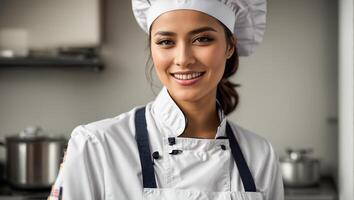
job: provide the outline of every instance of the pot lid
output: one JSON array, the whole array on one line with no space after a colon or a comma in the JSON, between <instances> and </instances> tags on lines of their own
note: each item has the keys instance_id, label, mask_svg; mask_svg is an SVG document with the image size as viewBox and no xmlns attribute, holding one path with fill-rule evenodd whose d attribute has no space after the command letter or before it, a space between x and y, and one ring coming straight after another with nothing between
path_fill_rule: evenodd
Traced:
<instances>
[{"instance_id":1,"label":"pot lid","mask_svg":"<svg viewBox=\"0 0 354 200\"><path fill-rule=\"evenodd\" d=\"M287 157L286 157L279 159L283 162L318 162L318 160L313 158L308 157L308 154L312 153L313 151L312 147L307 149L301 149L295 150L291 149L287 149Z\"/></svg>"},{"instance_id":2,"label":"pot lid","mask_svg":"<svg viewBox=\"0 0 354 200\"><path fill-rule=\"evenodd\" d=\"M28 126L17 135L13 136L6 137L6 140L9 141L24 142L43 141L66 141L66 139L61 137L58 137L50 136L44 133L42 128L39 126Z\"/></svg>"}]
</instances>

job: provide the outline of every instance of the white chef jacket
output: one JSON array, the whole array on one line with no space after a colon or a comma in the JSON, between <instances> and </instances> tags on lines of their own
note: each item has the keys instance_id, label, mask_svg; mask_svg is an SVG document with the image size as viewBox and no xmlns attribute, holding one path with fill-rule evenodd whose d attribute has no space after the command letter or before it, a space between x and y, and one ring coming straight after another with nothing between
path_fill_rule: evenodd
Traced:
<instances>
[{"instance_id":1,"label":"white chef jacket","mask_svg":"<svg viewBox=\"0 0 354 200\"><path fill-rule=\"evenodd\" d=\"M121 200L142 200L142 172L137 145L135 138L135 128L134 119L136 108L130 111L111 118L76 127L71 134L65 158L49 198L51 200L58 199L59 193L64 200L75 200L79 199L90 200ZM177 137L183 133L187 123L184 114L170 96L165 86L154 101L146 104L146 120L151 152L160 152L162 158L154 160L157 188L174 188L178 189L191 188L206 191L244 191L243 185L238 170L231 154L227 158L229 165L224 164L210 169L206 152L212 147L221 143L219 139L202 139ZM284 200L283 184L277 156L271 144L265 139L229 121L252 175L257 189L262 195L264 200ZM176 137L178 144L191 152L194 148L202 161L202 166L187 158L184 163L171 165L169 152L170 148L167 141L167 137ZM226 136L225 131L227 119L219 108L220 123L215 138ZM222 143L228 147L227 140Z\"/></svg>"}]
</instances>

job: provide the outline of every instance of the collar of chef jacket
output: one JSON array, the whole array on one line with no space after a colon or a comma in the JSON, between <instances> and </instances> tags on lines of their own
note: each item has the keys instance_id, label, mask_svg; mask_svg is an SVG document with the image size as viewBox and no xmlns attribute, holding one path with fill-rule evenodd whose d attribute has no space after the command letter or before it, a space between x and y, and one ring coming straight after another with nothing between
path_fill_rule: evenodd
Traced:
<instances>
[{"instance_id":1,"label":"collar of chef jacket","mask_svg":"<svg viewBox=\"0 0 354 200\"><path fill-rule=\"evenodd\" d=\"M152 106L153 115L155 115L157 120L161 125L170 130L168 134L169 137L177 137L182 134L187 124L187 119L182 111L174 101L170 95L166 87L163 87L161 91L156 98ZM221 137L225 137L226 121L227 120L221 107L219 102L216 100L219 117L221 123L219 124L215 138Z\"/></svg>"}]
</instances>

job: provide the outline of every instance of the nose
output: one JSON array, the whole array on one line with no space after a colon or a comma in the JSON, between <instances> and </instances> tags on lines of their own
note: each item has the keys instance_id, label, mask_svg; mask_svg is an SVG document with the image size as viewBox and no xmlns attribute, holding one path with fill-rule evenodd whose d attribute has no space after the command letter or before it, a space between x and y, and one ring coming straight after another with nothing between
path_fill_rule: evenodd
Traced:
<instances>
[{"instance_id":1,"label":"nose","mask_svg":"<svg viewBox=\"0 0 354 200\"><path fill-rule=\"evenodd\" d=\"M188 44L182 43L180 43L176 48L175 58L174 60L174 64L181 67L187 67L190 65L195 63L195 58L193 52L191 48Z\"/></svg>"}]
</instances>

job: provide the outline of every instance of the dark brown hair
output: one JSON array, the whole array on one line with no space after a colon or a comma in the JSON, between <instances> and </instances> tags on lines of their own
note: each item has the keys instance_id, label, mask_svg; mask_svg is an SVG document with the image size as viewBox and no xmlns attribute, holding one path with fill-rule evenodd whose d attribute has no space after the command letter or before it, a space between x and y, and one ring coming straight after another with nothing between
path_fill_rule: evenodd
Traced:
<instances>
[{"instance_id":1,"label":"dark brown hair","mask_svg":"<svg viewBox=\"0 0 354 200\"><path fill-rule=\"evenodd\" d=\"M217 87L217 98L222 107L225 114L227 115L236 109L237 106L239 102L239 97L238 93L235 88L241 86L238 84L232 83L228 78L235 74L237 71L239 64L239 58L237 50L236 43L233 39L233 34L226 26L221 23L224 28L225 36L228 47L231 47L228 45L233 45L234 47L234 51L232 55L229 59L227 59L225 66L225 70L222 78Z\"/></svg>"},{"instance_id":2,"label":"dark brown hair","mask_svg":"<svg viewBox=\"0 0 354 200\"><path fill-rule=\"evenodd\" d=\"M228 48L234 44L234 51L231 57L226 61L224 74L221 80L218 84L217 89L217 99L220 103L225 115L227 115L235 110L239 102L239 96L235 88L241 85L233 83L227 79L236 73L239 65L239 57L237 51L236 43L233 39L233 33L224 25L220 21L220 23L224 28L225 36ZM149 55L148 59L146 63L146 67L145 72L147 79L152 87L156 85L153 85L152 72L154 66L152 62L151 51L151 31L149 34L148 43Z\"/></svg>"}]
</instances>

